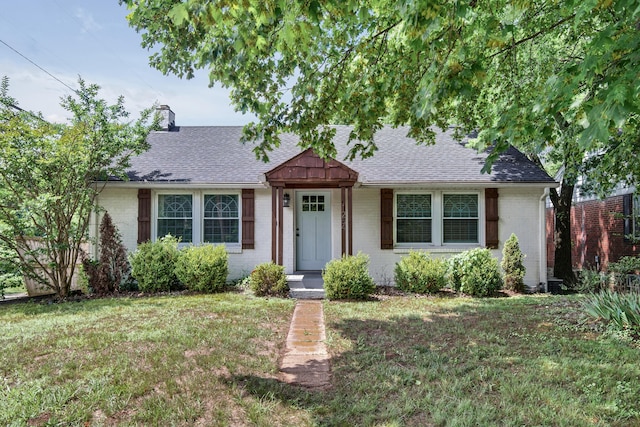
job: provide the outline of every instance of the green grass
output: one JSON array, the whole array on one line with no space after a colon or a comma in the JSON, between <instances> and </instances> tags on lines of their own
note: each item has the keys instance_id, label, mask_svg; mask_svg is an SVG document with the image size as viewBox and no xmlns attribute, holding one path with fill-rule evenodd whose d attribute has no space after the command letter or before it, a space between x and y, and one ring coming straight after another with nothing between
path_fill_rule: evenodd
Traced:
<instances>
[{"instance_id":1,"label":"green grass","mask_svg":"<svg viewBox=\"0 0 640 427\"><path fill-rule=\"evenodd\" d=\"M26 288L23 284L19 286L9 287L4 288L4 295L6 296L26 293Z\"/></svg>"},{"instance_id":2,"label":"green grass","mask_svg":"<svg viewBox=\"0 0 640 427\"><path fill-rule=\"evenodd\" d=\"M292 300L255 298L237 293L211 295L108 299L56 304L14 304L0 306L0 425L292 425L465 426L494 425L615 426L640 425L640 351L633 344L606 338L581 318L578 296L530 296L488 299L384 296L369 302L325 302L327 345L332 355L331 388L312 391L279 382L277 368L293 308Z\"/></svg>"},{"instance_id":3,"label":"green grass","mask_svg":"<svg viewBox=\"0 0 640 427\"><path fill-rule=\"evenodd\" d=\"M87 424L192 425L199 422L205 425L234 425L239 418L266 425L273 419L278 423L295 412L287 405L277 402L265 402L265 398L248 395L232 378L254 374L275 379L277 372L277 359L285 338L293 308L293 301L280 299L263 300L230 293L213 295L107 299L46 305L33 303L0 306L0 425L83 425ZM269 406L271 411L256 410Z\"/></svg>"}]
</instances>

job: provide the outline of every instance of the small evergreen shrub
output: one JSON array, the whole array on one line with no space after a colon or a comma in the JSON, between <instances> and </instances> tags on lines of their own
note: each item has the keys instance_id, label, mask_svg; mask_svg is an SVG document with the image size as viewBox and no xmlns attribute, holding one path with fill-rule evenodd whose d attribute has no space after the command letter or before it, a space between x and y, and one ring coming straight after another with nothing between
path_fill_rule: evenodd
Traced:
<instances>
[{"instance_id":1,"label":"small evergreen shrub","mask_svg":"<svg viewBox=\"0 0 640 427\"><path fill-rule=\"evenodd\" d=\"M180 284L175 273L175 265L179 256L178 241L175 237L168 235L154 242L147 242L140 244L137 250L131 254L130 260L132 267L132 275L138 282L138 287L141 292L158 292L169 291L178 289Z\"/></svg>"},{"instance_id":2,"label":"small evergreen shrub","mask_svg":"<svg viewBox=\"0 0 640 427\"><path fill-rule=\"evenodd\" d=\"M289 290L284 270L284 266L278 265L271 262L259 264L251 273L249 277L249 285L252 291L258 296L286 296Z\"/></svg>"},{"instance_id":3,"label":"small evergreen shrub","mask_svg":"<svg viewBox=\"0 0 640 427\"><path fill-rule=\"evenodd\" d=\"M428 253L417 251L411 251L408 256L403 257L395 266L395 282L398 288L405 291L419 293L436 293L446 285L445 275L447 270L445 262L441 259L432 259Z\"/></svg>"},{"instance_id":4,"label":"small evergreen shrub","mask_svg":"<svg viewBox=\"0 0 640 427\"><path fill-rule=\"evenodd\" d=\"M176 262L175 269L176 276L189 290L208 293L217 292L223 290L228 276L228 255L226 249L223 245L216 246L209 244L198 246L191 246L181 250Z\"/></svg>"},{"instance_id":5,"label":"small evergreen shrub","mask_svg":"<svg viewBox=\"0 0 640 427\"><path fill-rule=\"evenodd\" d=\"M473 296L482 297L491 295L498 290L502 288L503 283L498 264L498 260L492 256L490 250L485 248L478 248L463 252L453 257L449 261L449 272L450 286L455 290Z\"/></svg>"},{"instance_id":6,"label":"small evergreen shrub","mask_svg":"<svg viewBox=\"0 0 640 427\"><path fill-rule=\"evenodd\" d=\"M640 294L635 292L625 293L621 293L608 290L602 292L593 294L588 297L583 304L583 308L588 315L604 321L611 328L617 331L631 330L636 332L640 332Z\"/></svg>"},{"instance_id":7,"label":"small evergreen shrub","mask_svg":"<svg viewBox=\"0 0 640 427\"><path fill-rule=\"evenodd\" d=\"M462 266L463 254L458 254L453 256L447 260L447 282L450 288L457 292L461 291L462 283Z\"/></svg>"},{"instance_id":8,"label":"small evergreen shrub","mask_svg":"<svg viewBox=\"0 0 640 427\"><path fill-rule=\"evenodd\" d=\"M127 257L127 252L122 242L121 237L108 212L106 212L103 217L100 227L100 242L99 246L100 254L99 260L93 260L83 257L82 261L83 269L88 281L88 285L92 292L101 295L110 294L119 291L122 287L126 287L126 283L131 281L131 267Z\"/></svg>"},{"instance_id":9,"label":"small evergreen shrub","mask_svg":"<svg viewBox=\"0 0 640 427\"><path fill-rule=\"evenodd\" d=\"M375 289L375 285L368 272L369 258L366 254L359 253L355 256L344 256L340 259L335 259L327 263L322 274L326 296L330 299L366 299Z\"/></svg>"},{"instance_id":10,"label":"small evergreen shrub","mask_svg":"<svg viewBox=\"0 0 640 427\"><path fill-rule=\"evenodd\" d=\"M523 280L526 273L526 269L523 263L525 256L520 249L518 239L516 235L512 233L505 243L503 249L501 266L504 273L504 287L509 290L517 292L524 292L525 289L525 285Z\"/></svg>"}]
</instances>

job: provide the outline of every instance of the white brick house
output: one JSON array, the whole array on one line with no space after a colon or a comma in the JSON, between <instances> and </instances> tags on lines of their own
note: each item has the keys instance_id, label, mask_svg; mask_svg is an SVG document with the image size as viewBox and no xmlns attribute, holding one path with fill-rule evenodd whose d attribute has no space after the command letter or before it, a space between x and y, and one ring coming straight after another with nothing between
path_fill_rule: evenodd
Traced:
<instances>
[{"instance_id":1,"label":"white brick house","mask_svg":"<svg viewBox=\"0 0 640 427\"><path fill-rule=\"evenodd\" d=\"M376 134L375 141L379 149L371 159L342 160L347 152L348 126L336 126L337 160L325 162L311 150L302 150L295 135L282 135L282 146L272 152L268 163L257 161L251 147L240 143L241 127L177 127L173 125L173 114L169 109L166 130L151 133L148 138L151 148L133 160L128 181L109 181L97 202L110 213L129 251L135 250L138 243L170 233L180 237L184 244L225 244L230 255L230 277L235 278L248 274L257 264L271 260L284 265L287 273L321 270L330 259L361 251L371 256L370 273L381 285L392 282L395 263L411 249L422 249L442 258L474 247L489 247L500 258L502 246L511 233L515 233L526 256L526 284L533 290L546 281L545 197L554 180L513 147L496 161L490 174L480 173L486 157L454 140L451 133L437 133L434 146L417 145L407 134L407 128L383 128ZM100 217L93 220L92 235L96 235Z\"/></svg>"}]
</instances>

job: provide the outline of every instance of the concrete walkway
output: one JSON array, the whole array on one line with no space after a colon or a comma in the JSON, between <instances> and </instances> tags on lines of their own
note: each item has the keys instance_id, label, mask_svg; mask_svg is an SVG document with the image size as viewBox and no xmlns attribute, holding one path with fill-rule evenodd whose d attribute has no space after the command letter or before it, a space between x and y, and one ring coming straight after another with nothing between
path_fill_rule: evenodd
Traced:
<instances>
[{"instance_id":1,"label":"concrete walkway","mask_svg":"<svg viewBox=\"0 0 640 427\"><path fill-rule=\"evenodd\" d=\"M322 302L315 300L297 300L286 342L286 349L280 365L281 378L285 382L311 388L327 388L330 384L330 371L329 358L325 345L326 338Z\"/></svg>"}]
</instances>

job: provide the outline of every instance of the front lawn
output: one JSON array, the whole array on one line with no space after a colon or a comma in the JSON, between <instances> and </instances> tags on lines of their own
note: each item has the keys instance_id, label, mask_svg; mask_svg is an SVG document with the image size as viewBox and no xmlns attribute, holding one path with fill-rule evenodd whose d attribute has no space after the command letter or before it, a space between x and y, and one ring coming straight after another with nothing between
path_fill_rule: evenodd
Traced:
<instances>
[{"instance_id":1,"label":"front lawn","mask_svg":"<svg viewBox=\"0 0 640 427\"><path fill-rule=\"evenodd\" d=\"M311 391L279 382L277 368L294 305L292 300L260 299L237 293L211 295L187 295L91 300L48 305L35 303L0 305L0 425L297 425L465 426L488 425L640 425L640 350L628 343L607 339L581 323L576 296L526 296L490 299L379 296L376 302L325 302L327 345L332 355L332 388Z\"/></svg>"}]
</instances>

